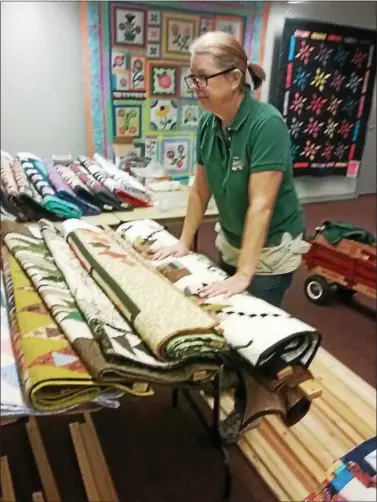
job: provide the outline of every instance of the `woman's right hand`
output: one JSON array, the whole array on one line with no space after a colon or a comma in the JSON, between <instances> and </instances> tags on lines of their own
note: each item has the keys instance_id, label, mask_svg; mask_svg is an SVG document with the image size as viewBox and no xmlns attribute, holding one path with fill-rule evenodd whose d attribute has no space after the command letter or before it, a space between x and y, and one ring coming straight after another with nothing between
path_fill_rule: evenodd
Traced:
<instances>
[{"instance_id":1,"label":"woman's right hand","mask_svg":"<svg viewBox=\"0 0 377 502\"><path fill-rule=\"evenodd\" d=\"M190 251L189 247L185 245L179 240L176 244L169 246L162 247L155 251L155 253L151 257L152 260L162 260L168 257L179 257L187 255Z\"/></svg>"}]
</instances>

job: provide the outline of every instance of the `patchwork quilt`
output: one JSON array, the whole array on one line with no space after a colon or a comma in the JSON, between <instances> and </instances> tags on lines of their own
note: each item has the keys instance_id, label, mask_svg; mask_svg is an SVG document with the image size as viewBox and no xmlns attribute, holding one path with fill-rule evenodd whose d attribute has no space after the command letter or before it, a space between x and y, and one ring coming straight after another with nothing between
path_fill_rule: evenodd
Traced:
<instances>
[{"instance_id":1,"label":"patchwork quilt","mask_svg":"<svg viewBox=\"0 0 377 502\"><path fill-rule=\"evenodd\" d=\"M199 289L204 285L227 278L224 272L205 256L194 253L178 258L169 257L161 261L151 261L151 253L159 247L174 244L177 240L158 223L150 220L141 220L122 224L117 230L117 234L144 257L144 262L158 271L189 299L201 306L204 311L211 312L219 322L217 329L221 331L228 344L253 366L258 367L273 366L275 362L281 358L288 364L300 364L307 368L321 343L321 336L316 329L262 300L247 294L239 294L227 299L220 297L203 299L198 296Z\"/></svg>"},{"instance_id":2,"label":"patchwork quilt","mask_svg":"<svg viewBox=\"0 0 377 502\"><path fill-rule=\"evenodd\" d=\"M10 337L18 366L25 400L32 408L42 411L53 411L85 403L98 396L101 390L92 378L49 313L41 298L16 260L4 246L2 253L5 285L8 299ZM65 313L62 317L69 320L69 314Z\"/></svg>"},{"instance_id":3,"label":"patchwork quilt","mask_svg":"<svg viewBox=\"0 0 377 502\"><path fill-rule=\"evenodd\" d=\"M189 300L179 291L172 287L168 280L151 267L146 266L136 255L131 245L124 242L122 246L110 235L96 228L74 220L68 220L61 224L69 243L85 268L134 328L153 353L161 360L179 360L191 358L208 357L225 348L224 337L215 329L219 322Z\"/></svg>"}]
</instances>

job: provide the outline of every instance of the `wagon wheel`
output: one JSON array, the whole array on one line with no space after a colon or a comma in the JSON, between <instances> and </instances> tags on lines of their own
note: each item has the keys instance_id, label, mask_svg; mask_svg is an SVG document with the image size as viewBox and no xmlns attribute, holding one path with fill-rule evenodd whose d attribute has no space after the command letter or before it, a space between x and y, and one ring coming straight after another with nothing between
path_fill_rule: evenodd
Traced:
<instances>
[{"instance_id":1,"label":"wagon wheel","mask_svg":"<svg viewBox=\"0 0 377 502\"><path fill-rule=\"evenodd\" d=\"M304 289L306 296L309 301L318 305L324 305L330 303L332 295L332 291L330 285L325 278L319 275L313 275L306 278L304 285Z\"/></svg>"}]
</instances>

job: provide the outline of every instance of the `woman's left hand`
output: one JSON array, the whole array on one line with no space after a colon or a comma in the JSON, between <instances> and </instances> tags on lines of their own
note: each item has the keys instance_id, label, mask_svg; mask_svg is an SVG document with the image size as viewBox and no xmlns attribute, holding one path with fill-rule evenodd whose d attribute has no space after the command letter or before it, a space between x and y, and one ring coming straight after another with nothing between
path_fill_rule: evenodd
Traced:
<instances>
[{"instance_id":1,"label":"woman's left hand","mask_svg":"<svg viewBox=\"0 0 377 502\"><path fill-rule=\"evenodd\" d=\"M199 297L213 297L217 296L222 295L227 298L236 294L243 293L249 286L251 281L248 277L242 274L236 273L235 275L223 281L218 281L203 287L199 292Z\"/></svg>"}]
</instances>

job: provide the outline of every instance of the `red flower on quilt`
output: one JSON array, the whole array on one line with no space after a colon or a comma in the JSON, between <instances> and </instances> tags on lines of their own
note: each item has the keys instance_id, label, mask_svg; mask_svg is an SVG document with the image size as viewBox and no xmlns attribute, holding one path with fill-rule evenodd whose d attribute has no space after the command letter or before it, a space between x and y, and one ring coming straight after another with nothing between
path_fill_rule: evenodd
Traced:
<instances>
[{"instance_id":1,"label":"red flower on quilt","mask_svg":"<svg viewBox=\"0 0 377 502\"><path fill-rule=\"evenodd\" d=\"M322 109L324 105L328 100L319 96L318 97L316 93L314 94L313 94L311 103L309 104L308 109L314 111L318 116L322 111Z\"/></svg>"},{"instance_id":2,"label":"red flower on quilt","mask_svg":"<svg viewBox=\"0 0 377 502\"><path fill-rule=\"evenodd\" d=\"M359 68L363 65L364 61L367 56L367 52L363 52L359 49L357 49L351 61L354 64Z\"/></svg>"},{"instance_id":3,"label":"red flower on quilt","mask_svg":"<svg viewBox=\"0 0 377 502\"><path fill-rule=\"evenodd\" d=\"M315 138L317 138L318 135L320 130L324 124L323 122L321 123L317 120L316 120L312 117L310 117L308 122L307 127L304 132L306 132L310 134Z\"/></svg>"},{"instance_id":4,"label":"red flower on quilt","mask_svg":"<svg viewBox=\"0 0 377 502\"><path fill-rule=\"evenodd\" d=\"M301 46L299 51L295 57L296 58L298 58L306 64L307 64L310 58L311 54L314 49L314 47L309 45L306 41L301 41Z\"/></svg>"},{"instance_id":5,"label":"red flower on quilt","mask_svg":"<svg viewBox=\"0 0 377 502\"><path fill-rule=\"evenodd\" d=\"M332 157L334 146L329 143L326 143L325 147L321 155L323 157L327 159L328 160Z\"/></svg>"},{"instance_id":6,"label":"red flower on quilt","mask_svg":"<svg viewBox=\"0 0 377 502\"><path fill-rule=\"evenodd\" d=\"M307 100L307 99L300 95L300 93L296 92L294 98L294 99L290 107L290 109L291 109L297 112L297 113L299 116L302 112L304 105Z\"/></svg>"},{"instance_id":7,"label":"red flower on quilt","mask_svg":"<svg viewBox=\"0 0 377 502\"><path fill-rule=\"evenodd\" d=\"M350 123L344 119L341 124L340 128L339 129L339 134L345 138L345 140L348 136L353 127L353 124Z\"/></svg>"},{"instance_id":8,"label":"red flower on quilt","mask_svg":"<svg viewBox=\"0 0 377 502\"><path fill-rule=\"evenodd\" d=\"M317 153L320 148L320 145L316 145L313 141L313 143L309 140L307 140L305 146L304 150L301 154L313 161Z\"/></svg>"},{"instance_id":9,"label":"red flower on quilt","mask_svg":"<svg viewBox=\"0 0 377 502\"><path fill-rule=\"evenodd\" d=\"M338 70L336 70L334 74L333 79L330 85L335 88L338 93L343 84L346 77L343 74L342 76Z\"/></svg>"}]
</instances>

